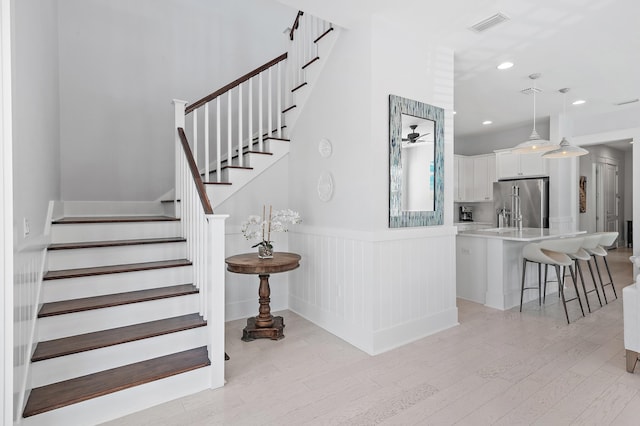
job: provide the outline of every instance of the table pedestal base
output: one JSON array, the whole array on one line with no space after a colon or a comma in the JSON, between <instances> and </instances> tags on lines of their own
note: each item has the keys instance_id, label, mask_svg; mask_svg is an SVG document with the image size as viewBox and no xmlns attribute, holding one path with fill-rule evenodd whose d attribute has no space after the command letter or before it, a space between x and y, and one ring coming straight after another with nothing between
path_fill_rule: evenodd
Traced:
<instances>
[{"instance_id":1,"label":"table pedestal base","mask_svg":"<svg viewBox=\"0 0 640 426\"><path fill-rule=\"evenodd\" d=\"M279 340L285 337L283 333L284 325L283 316L273 316L273 325L270 327L256 327L256 317L247 318L247 325L243 330L243 335L242 340L246 342L252 341L259 338L268 338L274 340Z\"/></svg>"}]
</instances>

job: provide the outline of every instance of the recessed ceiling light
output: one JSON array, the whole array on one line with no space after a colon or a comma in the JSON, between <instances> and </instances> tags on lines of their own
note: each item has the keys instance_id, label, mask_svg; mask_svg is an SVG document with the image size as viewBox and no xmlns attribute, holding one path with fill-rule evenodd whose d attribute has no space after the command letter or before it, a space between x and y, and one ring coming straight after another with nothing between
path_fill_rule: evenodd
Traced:
<instances>
[{"instance_id":1,"label":"recessed ceiling light","mask_svg":"<svg viewBox=\"0 0 640 426\"><path fill-rule=\"evenodd\" d=\"M492 124L492 121L488 120L484 121L481 123L484 125L488 125Z\"/></svg>"},{"instance_id":2,"label":"recessed ceiling light","mask_svg":"<svg viewBox=\"0 0 640 426\"><path fill-rule=\"evenodd\" d=\"M574 105L581 105L585 103L586 103L586 101L581 99L579 100L577 100L572 103Z\"/></svg>"},{"instance_id":3,"label":"recessed ceiling light","mask_svg":"<svg viewBox=\"0 0 640 426\"><path fill-rule=\"evenodd\" d=\"M453 113L454 115L458 113L454 110Z\"/></svg>"},{"instance_id":4,"label":"recessed ceiling light","mask_svg":"<svg viewBox=\"0 0 640 426\"><path fill-rule=\"evenodd\" d=\"M507 62L509 61L501 63L497 67L497 69L501 70L505 70L510 68L514 66L515 65L511 62Z\"/></svg>"}]
</instances>

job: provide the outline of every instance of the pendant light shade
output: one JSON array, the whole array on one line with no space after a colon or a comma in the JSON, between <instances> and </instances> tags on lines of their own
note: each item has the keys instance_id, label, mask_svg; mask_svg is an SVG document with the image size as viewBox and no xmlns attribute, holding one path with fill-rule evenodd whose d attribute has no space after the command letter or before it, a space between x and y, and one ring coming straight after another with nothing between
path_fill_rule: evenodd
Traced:
<instances>
[{"instance_id":1,"label":"pendant light shade","mask_svg":"<svg viewBox=\"0 0 640 426\"><path fill-rule=\"evenodd\" d=\"M569 141L564 137L563 137L558 148L554 150L546 152L541 156L544 158L553 158L551 159L574 157L580 156L588 154L587 150L580 147L575 146L571 145ZM569 90L569 88L564 88L559 90L563 95L563 107L565 118L566 116L566 94Z\"/></svg>"},{"instance_id":2,"label":"pendant light shade","mask_svg":"<svg viewBox=\"0 0 640 426\"><path fill-rule=\"evenodd\" d=\"M588 151L580 147L575 146L571 145L567 139L563 137L558 149L546 152L541 157L548 158L560 158L575 157L584 155L588 154Z\"/></svg>"},{"instance_id":3,"label":"pendant light shade","mask_svg":"<svg viewBox=\"0 0 640 426\"><path fill-rule=\"evenodd\" d=\"M534 81L534 88L526 89L522 93L533 93L533 129L529 139L515 146L511 151L515 153L528 153L541 152L558 149L558 145L553 144L551 141L543 139L540 136L537 132L535 127L536 111L536 93L541 91L535 87L535 80L540 77L539 73L529 75L530 79Z\"/></svg>"}]
</instances>

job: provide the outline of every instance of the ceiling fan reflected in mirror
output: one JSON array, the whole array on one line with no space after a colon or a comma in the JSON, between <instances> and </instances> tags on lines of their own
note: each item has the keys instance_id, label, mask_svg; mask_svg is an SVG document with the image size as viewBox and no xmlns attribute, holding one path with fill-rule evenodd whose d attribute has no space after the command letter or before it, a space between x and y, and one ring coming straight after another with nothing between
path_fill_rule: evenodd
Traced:
<instances>
[{"instance_id":1,"label":"ceiling fan reflected in mirror","mask_svg":"<svg viewBox=\"0 0 640 426\"><path fill-rule=\"evenodd\" d=\"M403 142L414 143L419 142L421 138L430 134L429 132L422 134L418 133L416 130L418 126L418 125L414 124L409 126L412 132L408 134L407 137L402 139Z\"/></svg>"}]
</instances>

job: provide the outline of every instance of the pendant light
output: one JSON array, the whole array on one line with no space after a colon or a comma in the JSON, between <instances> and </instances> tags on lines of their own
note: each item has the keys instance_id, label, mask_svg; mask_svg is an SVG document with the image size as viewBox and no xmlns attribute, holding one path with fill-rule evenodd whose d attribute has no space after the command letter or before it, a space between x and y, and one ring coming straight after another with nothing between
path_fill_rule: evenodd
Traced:
<instances>
[{"instance_id":1,"label":"pendant light","mask_svg":"<svg viewBox=\"0 0 640 426\"><path fill-rule=\"evenodd\" d=\"M559 147L548 140L542 139L535 129L536 111L536 93L540 91L535 85L535 80L539 78L542 74L538 73L529 75L529 77L533 82L533 88L523 90L523 93L531 92L533 95L533 129L529 139L515 146L511 151L515 153L529 153L549 151Z\"/></svg>"},{"instance_id":2,"label":"pendant light","mask_svg":"<svg viewBox=\"0 0 640 426\"><path fill-rule=\"evenodd\" d=\"M580 147L574 146L570 144L566 137L563 137L558 148L554 150L546 152L542 155L545 158L560 158L575 157L584 155L589 154L587 150ZM569 88L563 88L558 90L563 94L563 105L564 115L566 118L566 94L569 90Z\"/></svg>"}]
</instances>

